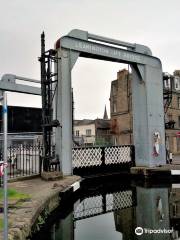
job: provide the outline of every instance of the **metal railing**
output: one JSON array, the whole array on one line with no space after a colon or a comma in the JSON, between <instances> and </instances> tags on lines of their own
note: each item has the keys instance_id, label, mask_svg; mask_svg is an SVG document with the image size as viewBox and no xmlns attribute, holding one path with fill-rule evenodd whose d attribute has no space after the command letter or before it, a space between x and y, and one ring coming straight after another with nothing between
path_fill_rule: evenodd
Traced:
<instances>
[{"instance_id":1,"label":"metal railing","mask_svg":"<svg viewBox=\"0 0 180 240\"><path fill-rule=\"evenodd\" d=\"M84 175L93 173L102 172L121 170L126 169L127 171L131 167L135 165L134 146L132 145L119 145L121 146L97 147L90 147L82 148L76 147L78 148L73 148L73 152L72 156L73 160L73 170L74 174Z\"/></svg>"},{"instance_id":2,"label":"metal railing","mask_svg":"<svg viewBox=\"0 0 180 240\"><path fill-rule=\"evenodd\" d=\"M111 168L116 169L119 167L123 169L124 165L128 169L134 165L134 146L130 145L121 145L123 146L100 147L72 148L72 158L73 164L74 174L81 174L81 172L88 174L88 168L91 169L100 170L100 171L105 169L111 171ZM8 168L7 166L8 174L8 179L36 175L41 173L42 163L42 150L43 146L39 144L37 145L20 145L12 146L8 147ZM0 161L2 158L2 150L0 147ZM54 146L51 147L54 149Z\"/></svg>"},{"instance_id":3,"label":"metal railing","mask_svg":"<svg viewBox=\"0 0 180 240\"><path fill-rule=\"evenodd\" d=\"M8 164L7 168L8 174L8 179L35 175L40 174L41 170L41 161L42 145L18 145L16 146L12 146L8 147L8 151L7 156L8 154L8 161L7 159ZM2 159L2 149L0 149L0 159Z\"/></svg>"}]
</instances>

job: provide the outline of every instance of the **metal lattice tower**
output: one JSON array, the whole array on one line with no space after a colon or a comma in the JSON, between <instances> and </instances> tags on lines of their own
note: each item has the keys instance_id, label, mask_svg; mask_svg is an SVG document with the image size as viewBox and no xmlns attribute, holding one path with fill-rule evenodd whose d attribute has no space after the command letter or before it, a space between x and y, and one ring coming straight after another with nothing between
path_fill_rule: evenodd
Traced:
<instances>
[{"instance_id":1,"label":"metal lattice tower","mask_svg":"<svg viewBox=\"0 0 180 240\"><path fill-rule=\"evenodd\" d=\"M57 73L54 72L54 68L58 61L59 60L55 57L56 51L51 49L47 51L45 51L45 36L44 31L41 35L41 56L39 60L40 60L41 66L41 83L42 105L42 118L43 140L43 170L45 171L49 171L51 166L52 162L54 163L60 160L56 159L55 160L55 155L52 148L52 131L53 127L56 127L60 125L58 120L53 120L53 101L56 90L57 84Z\"/></svg>"}]
</instances>

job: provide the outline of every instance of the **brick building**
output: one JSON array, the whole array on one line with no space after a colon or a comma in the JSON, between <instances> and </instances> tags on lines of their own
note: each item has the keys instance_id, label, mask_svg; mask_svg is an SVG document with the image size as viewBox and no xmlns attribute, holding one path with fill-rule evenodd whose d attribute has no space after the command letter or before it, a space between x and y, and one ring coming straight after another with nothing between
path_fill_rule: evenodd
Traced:
<instances>
[{"instance_id":1,"label":"brick building","mask_svg":"<svg viewBox=\"0 0 180 240\"><path fill-rule=\"evenodd\" d=\"M111 82L110 101L110 110L111 116L112 126L113 144L133 144L133 127L132 104L132 91L131 86L132 76L125 68L117 73L117 79ZM171 152L175 154L180 153L180 138L177 133L180 132L180 71L175 71L172 77L170 74L164 81L164 101L165 111L166 141L167 149Z\"/></svg>"}]
</instances>

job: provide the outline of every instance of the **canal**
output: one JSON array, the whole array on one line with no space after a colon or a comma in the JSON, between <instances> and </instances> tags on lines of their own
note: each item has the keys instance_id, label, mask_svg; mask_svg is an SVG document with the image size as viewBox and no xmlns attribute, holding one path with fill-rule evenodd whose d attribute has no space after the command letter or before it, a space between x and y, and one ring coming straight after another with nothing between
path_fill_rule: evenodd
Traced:
<instances>
[{"instance_id":1,"label":"canal","mask_svg":"<svg viewBox=\"0 0 180 240\"><path fill-rule=\"evenodd\" d=\"M88 181L84 183L80 191L73 199L71 198L61 202L60 207L47 219L46 223L42 226L40 231L32 236L32 240L103 240L120 240L143 239L180 239L180 184L153 184L145 182L136 183L136 182L123 183L121 179L114 179L116 180L97 181Z\"/></svg>"}]
</instances>

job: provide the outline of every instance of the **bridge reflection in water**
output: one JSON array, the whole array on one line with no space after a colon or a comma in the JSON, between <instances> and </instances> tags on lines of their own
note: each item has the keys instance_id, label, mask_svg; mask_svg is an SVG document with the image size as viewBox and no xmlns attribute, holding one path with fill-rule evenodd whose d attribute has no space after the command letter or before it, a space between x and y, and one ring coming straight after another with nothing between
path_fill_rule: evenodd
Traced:
<instances>
[{"instance_id":1,"label":"bridge reflection in water","mask_svg":"<svg viewBox=\"0 0 180 240\"><path fill-rule=\"evenodd\" d=\"M132 190L125 190L125 191L103 194L95 196L87 197L82 201L78 204L74 211L74 220L76 221L82 219L99 215L109 212L115 211L121 209L132 207L134 205L133 192Z\"/></svg>"},{"instance_id":2,"label":"bridge reflection in water","mask_svg":"<svg viewBox=\"0 0 180 240\"><path fill-rule=\"evenodd\" d=\"M42 230L42 231L31 239L68 240L91 240L89 239L98 240L113 240L150 239L164 239L162 240L178 239L179 235L179 231L180 213L179 209L180 203L180 192L179 188L159 186L146 188L141 186L131 187L121 187L118 189L110 186L106 193L103 185L94 189L87 189L74 204L72 209L63 216L57 212L56 217L52 218ZM147 229L156 230L169 230L173 229L172 233L144 233L141 235L136 235L135 232L136 227L140 227L147 231Z\"/></svg>"}]
</instances>

